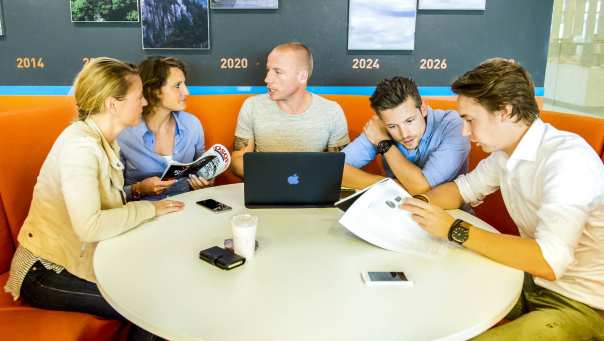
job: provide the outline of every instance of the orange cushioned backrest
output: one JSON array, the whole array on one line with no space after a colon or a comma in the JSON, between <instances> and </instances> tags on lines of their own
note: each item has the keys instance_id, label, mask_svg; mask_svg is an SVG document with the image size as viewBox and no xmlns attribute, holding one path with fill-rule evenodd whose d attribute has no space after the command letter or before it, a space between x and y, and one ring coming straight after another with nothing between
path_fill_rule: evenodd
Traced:
<instances>
[{"instance_id":1,"label":"orange cushioned backrest","mask_svg":"<svg viewBox=\"0 0 604 341\"><path fill-rule=\"evenodd\" d=\"M203 126L205 137L205 143L207 148L214 144L218 143L223 145L232 151L234 135L237 120L239 111L244 100L252 95L206 95L204 96L192 96L188 97L185 111L189 112L198 117ZM216 179L216 185L220 185L232 183L241 182L241 179L227 170Z\"/></svg>"},{"instance_id":2,"label":"orange cushioned backrest","mask_svg":"<svg viewBox=\"0 0 604 341\"><path fill-rule=\"evenodd\" d=\"M558 129L575 133L584 138L594 149L600 156L604 151L604 119L595 117L547 111L541 111L541 117L544 122L549 123Z\"/></svg>"},{"instance_id":3,"label":"orange cushioned backrest","mask_svg":"<svg viewBox=\"0 0 604 341\"><path fill-rule=\"evenodd\" d=\"M11 230L5 215L5 211L2 202L2 196L0 193L0 274L5 272L9 270L10 266L11 259L15 249L14 244L11 233Z\"/></svg>"},{"instance_id":4,"label":"orange cushioned backrest","mask_svg":"<svg viewBox=\"0 0 604 341\"><path fill-rule=\"evenodd\" d=\"M0 169L0 189L8 223L11 229L15 243L18 232L27 214L32 195L34 185L41 166L47 154L58 135L75 118L75 107L70 97L57 97L55 101L51 102L52 106L44 108L36 107L39 103L34 96L30 100L32 109L19 111L5 112L0 113L0 154L5 161Z\"/></svg>"}]
</instances>

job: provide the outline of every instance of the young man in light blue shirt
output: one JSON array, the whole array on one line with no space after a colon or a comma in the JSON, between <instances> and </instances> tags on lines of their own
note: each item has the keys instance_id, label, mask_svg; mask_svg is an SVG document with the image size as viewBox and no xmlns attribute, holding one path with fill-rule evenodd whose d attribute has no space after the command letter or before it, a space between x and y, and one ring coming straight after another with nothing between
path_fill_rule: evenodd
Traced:
<instances>
[{"instance_id":1,"label":"young man in light blue shirt","mask_svg":"<svg viewBox=\"0 0 604 341\"><path fill-rule=\"evenodd\" d=\"M382 176L368 173L360 169L381 154L387 176L396 179L412 195L426 192L435 186L453 179L467 171L467 159L470 148L469 140L462 135L463 122L456 111L433 110L423 105L415 81L404 77L395 77L381 81L370 98L371 106L376 114L365 125L364 132L343 150L346 155L346 163L343 176L343 186L355 188L362 188L381 180Z\"/></svg>"}]
</instances>

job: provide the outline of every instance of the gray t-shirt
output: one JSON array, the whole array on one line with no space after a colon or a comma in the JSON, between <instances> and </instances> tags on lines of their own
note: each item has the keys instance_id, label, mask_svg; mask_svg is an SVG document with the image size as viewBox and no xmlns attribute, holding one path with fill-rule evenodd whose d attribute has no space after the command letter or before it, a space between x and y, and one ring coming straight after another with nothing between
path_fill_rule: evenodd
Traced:
<instances>
[{"instance_id":1,"label":"gray t-shirt","mask_svg":"<svg viewBox=\"0 0 604 341\"><path fill-rule=\"evenodd\" d=\"M300 114L289 114L281 110L275 101L271 100L267 94L261 94L246 99L241 108L238 119L235 136L245 139L253 138L255 143L255 151L266 152L273 152L278 151L282 152L293 151L319 152L325 150L329 147L338 147L346 145L350 142L348 134L347 122L342 109L337 103L313 94L311 104L305 112Z\"/></svg>"}]
</instances>

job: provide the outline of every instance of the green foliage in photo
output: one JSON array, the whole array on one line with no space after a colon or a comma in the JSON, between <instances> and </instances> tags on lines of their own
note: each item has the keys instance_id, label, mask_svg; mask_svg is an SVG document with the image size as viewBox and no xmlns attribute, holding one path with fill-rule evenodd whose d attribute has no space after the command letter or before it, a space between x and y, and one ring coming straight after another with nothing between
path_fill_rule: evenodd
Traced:
<instances>
[{"instance_id":1,"label":"green foliage in photo","mask_svg":"<svg viewBox=\"0 0 604 341\"><path fill-rule=\"evenodd\" d=\"M71 9L72 21L108 22L115 21L124 21L137 22L139 19L137 0L71 0Z\"/></svg>"}]
</instances>

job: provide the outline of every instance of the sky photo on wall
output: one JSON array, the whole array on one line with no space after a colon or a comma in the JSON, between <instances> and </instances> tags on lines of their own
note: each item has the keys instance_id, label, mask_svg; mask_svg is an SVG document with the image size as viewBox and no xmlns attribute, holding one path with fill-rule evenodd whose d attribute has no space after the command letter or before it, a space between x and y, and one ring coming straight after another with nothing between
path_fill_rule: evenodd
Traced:
<instances>
[{"instance_id":1,"label":"sky photo on wall","mask_svg":"<svg viewBox=\"0 0 604 341\"><path fill-rule=\"evenodd\" d=\"M374 0L370 1L362 0L349 0L348 50L414 50L416 14L416 0Z\"/></svg>"},{"instance_id":2,"label":"sky photo on wall","mask_svg":"<svg viewBox=\"0 0 604 341\"><path fill-rule=\"evenodd\" d=\"M209 13L208 0L141 0L141 8L143 49L210 49L209 23Z\"/></svg>"},{"instance_id":3,"label":"sky photo on wall","mask_svg":"<svg viewBox=\"0 0 604 341\"><path fill-rule=\"evenodd\" d=\"M138 22L139 20L138 0L70 0L71 22Z\"/></svg>"},{"instance_id":4,"label":"sky photo on wall","mask_svg":"<svg viewBox=\"0 0 604 341\"><path fill-rule=\"evenodd\" d=\"M419 9L438 10L486 10L486 0L419 0Z\"/></svg>"},{"instance_id":5,"label":"sky photo on wall","mask_svg":"<svg viewBox=\"0 0 604 341\"><path fill-rule=\"evenodd\" d=\"M278 0L210 0L210 4L212 9L278 9Z\"/></svg>"}]
</instances>

